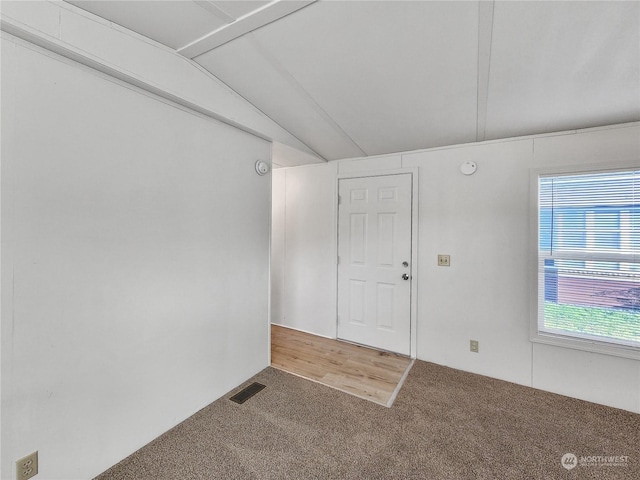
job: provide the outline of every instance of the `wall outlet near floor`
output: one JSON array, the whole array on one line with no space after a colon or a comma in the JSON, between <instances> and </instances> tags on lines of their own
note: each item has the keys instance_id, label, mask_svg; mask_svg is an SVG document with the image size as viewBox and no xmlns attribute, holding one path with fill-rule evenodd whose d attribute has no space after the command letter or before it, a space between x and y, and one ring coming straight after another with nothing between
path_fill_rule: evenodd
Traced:
<instances>
[{"instance_id":1,"label":"wall outlet near floor","mask_svg":"<svg viewBox=\"0 0 640 480\"><path fill-rule=\"evenodd\" d=\"M16 480L26 480L38 474L38 452L36 451L28 455L21 459L16 462Z\"/></svg>"},{"instance_id":2,"label":"wall outlet near floor","mask_svg":"<svg viewBox=\"0 0 640 480\"><path fill-rule=\"evenodd\" d=\"M438 266L450 266L450 255L444 255L438 254Z\"/></svg>"},{"instance_id":3,"label":"wall outlet near floor","mask_svg":"<svg viewBox=\"0 0 640 480\"><path fill-rule=\"evenodd\" d=\"M476 340L470 340L470 351L476 353L480 352L479 351L479 342Z\"/></svg>"}]
</instances>

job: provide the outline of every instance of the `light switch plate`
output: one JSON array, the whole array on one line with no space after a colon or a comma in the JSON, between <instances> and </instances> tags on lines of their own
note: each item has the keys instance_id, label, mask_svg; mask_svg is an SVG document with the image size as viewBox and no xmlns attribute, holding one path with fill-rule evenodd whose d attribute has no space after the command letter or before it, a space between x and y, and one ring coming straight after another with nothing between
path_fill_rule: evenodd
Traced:
<instances>
[{"instance_id":1,"label":"light switch plate","mask_svg":"<svg viewBox=\"0 0 640 480\"><path fill-rule=\"evenodd\" d=\"M438 257L438 265L441 266L450 266L450 255L443 255L439 254Z\"/></svg>"}]
</instances>

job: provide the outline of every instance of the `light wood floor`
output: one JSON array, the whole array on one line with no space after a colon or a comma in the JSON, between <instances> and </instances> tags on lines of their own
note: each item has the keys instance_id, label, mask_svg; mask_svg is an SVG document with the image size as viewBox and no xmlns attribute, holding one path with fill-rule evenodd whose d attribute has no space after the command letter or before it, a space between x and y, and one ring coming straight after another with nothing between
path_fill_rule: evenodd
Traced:
<instances>
[{"instance_id":1,"label":"light wood floor","mask_svg":"<svg viewBox=\"0 0 640 480\"><path fill-rule=\"evenodd\" d=\"M271 366L383 405L390 407L412 364L411 358L395 354L309 334L276 325L271 325Z\"/></svg>"}]
</instances>

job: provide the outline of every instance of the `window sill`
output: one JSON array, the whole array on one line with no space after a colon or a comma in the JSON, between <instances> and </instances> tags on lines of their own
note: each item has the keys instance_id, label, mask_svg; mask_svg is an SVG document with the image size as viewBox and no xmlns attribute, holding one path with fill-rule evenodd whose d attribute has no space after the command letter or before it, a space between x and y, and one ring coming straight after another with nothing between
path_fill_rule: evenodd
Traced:
<instances>
[{"instance_id":1,"label":"window sill","mask_svg":"<svg viewBox=\"0 0 640 480\"><path fill-rule=\"evenodd\" d=\"M539 343L589 352L632 359L640 361L640 348L627 346L617 345L611 343L582 339L554 334L536 332L532 334L530 340L534 343Z\"/></svg>"}]
</instances>

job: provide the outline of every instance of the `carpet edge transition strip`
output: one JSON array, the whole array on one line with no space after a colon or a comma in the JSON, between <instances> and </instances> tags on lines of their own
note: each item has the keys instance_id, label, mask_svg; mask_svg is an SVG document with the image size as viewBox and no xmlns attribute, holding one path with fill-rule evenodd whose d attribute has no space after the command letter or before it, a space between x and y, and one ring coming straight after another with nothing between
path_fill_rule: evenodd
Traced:
<instances>
[{"instance_id":1,"label":"carpet edge transition strip","mask_svg":"<svg viewBox=\"0 0 640 480\"><path fill-rule=\"evenodd\" d=\"M416 360L414 357L410 362L402 376L391 395L386 405L389 408L391 408L395 400L409 373Z\"/></svg>"}]
</instances>

